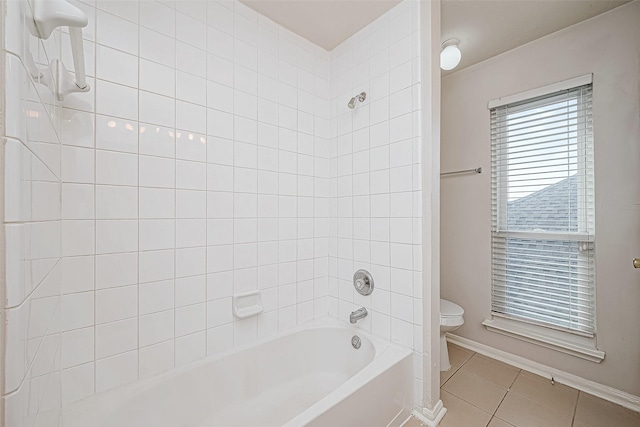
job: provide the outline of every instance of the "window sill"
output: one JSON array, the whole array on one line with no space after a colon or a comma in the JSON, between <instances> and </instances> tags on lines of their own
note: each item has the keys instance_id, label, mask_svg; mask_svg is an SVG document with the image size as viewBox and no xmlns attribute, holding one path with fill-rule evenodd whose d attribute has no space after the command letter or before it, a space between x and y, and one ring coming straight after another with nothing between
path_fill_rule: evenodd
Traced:
<instances>
[{"instance_id":1,"label":"window sill","mask_svg":"<svg viewBox=\"0 0 640 427\"><path fill-rule=\"evenodd\" d=\"M509 319L497 318L484 320L482 323L488 330L561 352L567 354L594 362L599 364L604 358L606 354L602 351L597 349L595 343L595 338L589 338L575 335L565 332L554 330Z\"/></svg>"}]
</instances>

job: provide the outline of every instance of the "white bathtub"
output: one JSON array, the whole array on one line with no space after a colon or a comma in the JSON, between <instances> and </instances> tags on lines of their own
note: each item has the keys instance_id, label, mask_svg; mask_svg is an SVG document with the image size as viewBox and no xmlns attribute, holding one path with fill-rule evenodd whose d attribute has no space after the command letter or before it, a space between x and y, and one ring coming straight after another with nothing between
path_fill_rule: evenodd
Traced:
<instances>
[{"instance_id":1,"label":"white bathtub","mask_svg":"<svg viewBox=\"0 0 640 427\"><path fill-rule=\"evenodd\" d=\"M324 318L301 326L250 346L204 360L159 376L105 392L75 403L63 409L63 427L343 427L370 427L399 426L409 417L412 404L412 364L410 351L380 340L352 327L329 318ZM356 351L350 342L354 333L362 339L362 347Z\"/></svg>"}]
</instances>

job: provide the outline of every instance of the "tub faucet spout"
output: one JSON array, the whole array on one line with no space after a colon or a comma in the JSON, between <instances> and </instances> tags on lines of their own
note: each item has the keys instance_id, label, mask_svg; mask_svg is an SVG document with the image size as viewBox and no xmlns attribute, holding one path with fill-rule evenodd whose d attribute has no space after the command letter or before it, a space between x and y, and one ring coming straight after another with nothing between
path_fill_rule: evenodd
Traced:
<instances>
[{"instance_id":1,"label":"tub faucet spout","mask_svg":"<svg viewBox=\"0 0 640 427\"><path fill-rule=\"evenodd\" d=\"M350 314L350 322L351 324L355 324L358 320L362 319L368 315L367 309L363 307L355 311Z\"/></svg>"}]
</instances>

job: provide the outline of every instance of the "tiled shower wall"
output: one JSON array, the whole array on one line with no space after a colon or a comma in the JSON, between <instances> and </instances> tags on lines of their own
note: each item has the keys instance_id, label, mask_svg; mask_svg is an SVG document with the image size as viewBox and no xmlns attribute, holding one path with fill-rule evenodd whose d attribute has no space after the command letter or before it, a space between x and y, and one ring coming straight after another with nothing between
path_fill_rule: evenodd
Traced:
<instances>
[{"instance_id":1,"label":"tiled shower wall","mask_svg":"<svg viewBox=\"0 0 640 427\"><path fill-rule=\"evenodd\" d=\"M62 404L241 345L327 313L329 182L328 178L329 54L236 2L201 2L107 1L94 4L76 3L89 17L89 26L84 30L86 63L91 92L67 96L56 117L62 121L50 149L56 151L53 173L36 179L52 181L39 195L33 211L52 221L50 263L56 265L58 292L52 303L61 313L56 379L62 382ZM235 320L231 311L231 295L260 288L265 312L247 320ZM70 69L72 64L66 35L56 47ZM7 169L8 183L13 171Z\"/></svg>"},{"instance_id":2,"label":"tiled shower wall","mask_svg":"<svg viewBox=\"0 0 640 427\"><path fill-rule=\"evenodd\" d=\"M97 7L82 7L95 25L95 42L88 30L87 56L95 60L95 90L69 105L62 151L63 317L62 360L63 404L267 336L327 312L327 287L328 181L326 177L328 101L322 97L328 92L329 54L259 16L238 2L98 2ZM243 321L232 318L231 295L260 288L266 312Z\"/></svg>"},{"instance_id":3,"label":"tiled shower wall","mask_svg":"<svg viewBox=\"0 0 640 427\"><path fill-rule=\"evenodd\" d=\"M346 320L351 311L363 305L371 314L357 324L378 335L414 350L415 403L420 404L422 396L422 353L423 333L421 251L422 247L421 218L420 59L419 2L405 1L331 51L332 143L330 154L331 192L331 217L329 301L330 314ZM376 289L370 296L364 297L355 291L352 282L353 272L362 268L371 271ZM363 91L367 93L366 101L350 111L347 106L349 98Z\"/></svg>"},{"instance_id":4,"label":"tiled shower wall","mask_svg":"<svg viewBox=\"0 0 640 427\"><path fill-rule=\"evenodd\" d=\"M60 405L262 338L328 312L344 321L355 307L366 306L372 314L357 325L422 353L420 200L419 75L418 2L406 1L329 53L235 2L193 1L121 1L75 2L90 18L83 32L90 93L70 95L60 104L49 88L27 74L29 51L42 71L56 57L72 68L68 36L59 31L43 42L28 33L28 1L8 0L6 20L10 54L6 58L7 122L21 126L8 127L5 157L7 276L6 421L12 426L57 424ZM231 294L260 288L265 312L241 322L231 315ZM354 293L351 278L358 267L373 272L377 290L367 299ZM367 101L352 111L345 106L352 95L366 90ZM416 402L421 401L421 364L416 356Z\"/></svg>"},{"instance_id":5,"label":"tiled shower wall","mask_svg":"<svg viewBox=\"0 0 640 427\"><path fill-rule=\"evenodd\" d=\"M62 277L61 206L60 199L61 177L60 156L62 132L61 119L62 111L51 89L52 73L46 64L60 57L60 32L56 31L47 41L41 41L29 34L25 18L29 5L25 2L2 2L3 33L3 108L4 132L2 136L4 161L4 248L5 298L2 302L4 337L4 373L3 396L5 426L34 426L57 427L61 396L61 335Z\"/></svg>"}]
</instances>

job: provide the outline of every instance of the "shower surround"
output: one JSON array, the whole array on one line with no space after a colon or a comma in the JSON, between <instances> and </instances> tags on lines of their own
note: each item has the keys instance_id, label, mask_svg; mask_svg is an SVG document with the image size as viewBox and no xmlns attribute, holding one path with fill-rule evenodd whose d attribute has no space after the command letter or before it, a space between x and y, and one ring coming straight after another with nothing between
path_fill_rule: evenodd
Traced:
<instances>
[{"instance_id":1,"label":"shower surround","mask_svg":"<svg viewBox=\"0 0 640 427\"><path fill-rule=\"evenodd\" d=\"M419 3L406 0L329 53L235 1L122 1L74 2L90 19L83 33L89 92L57 101L47 82L53 58L72 65L68 34L59 28L45 41L29 33L32 0L8 0L4 20L4 222L6 267L4 417L6 426L58 426L61 406L241 346L328 314L345 321L351 311L364 306L371 314L356 326L414 350L414 405L422 405L422 327ZM259 288L265 311L247 320L233 318L230 296ZM371 271L376 282L376 292L365 298L354 291L350 277L360 267ZM367 99L350 111L346 102L364 90ZM29 67L29 55L44 77L37 78Z\"/></svg>"}]
</instances>

